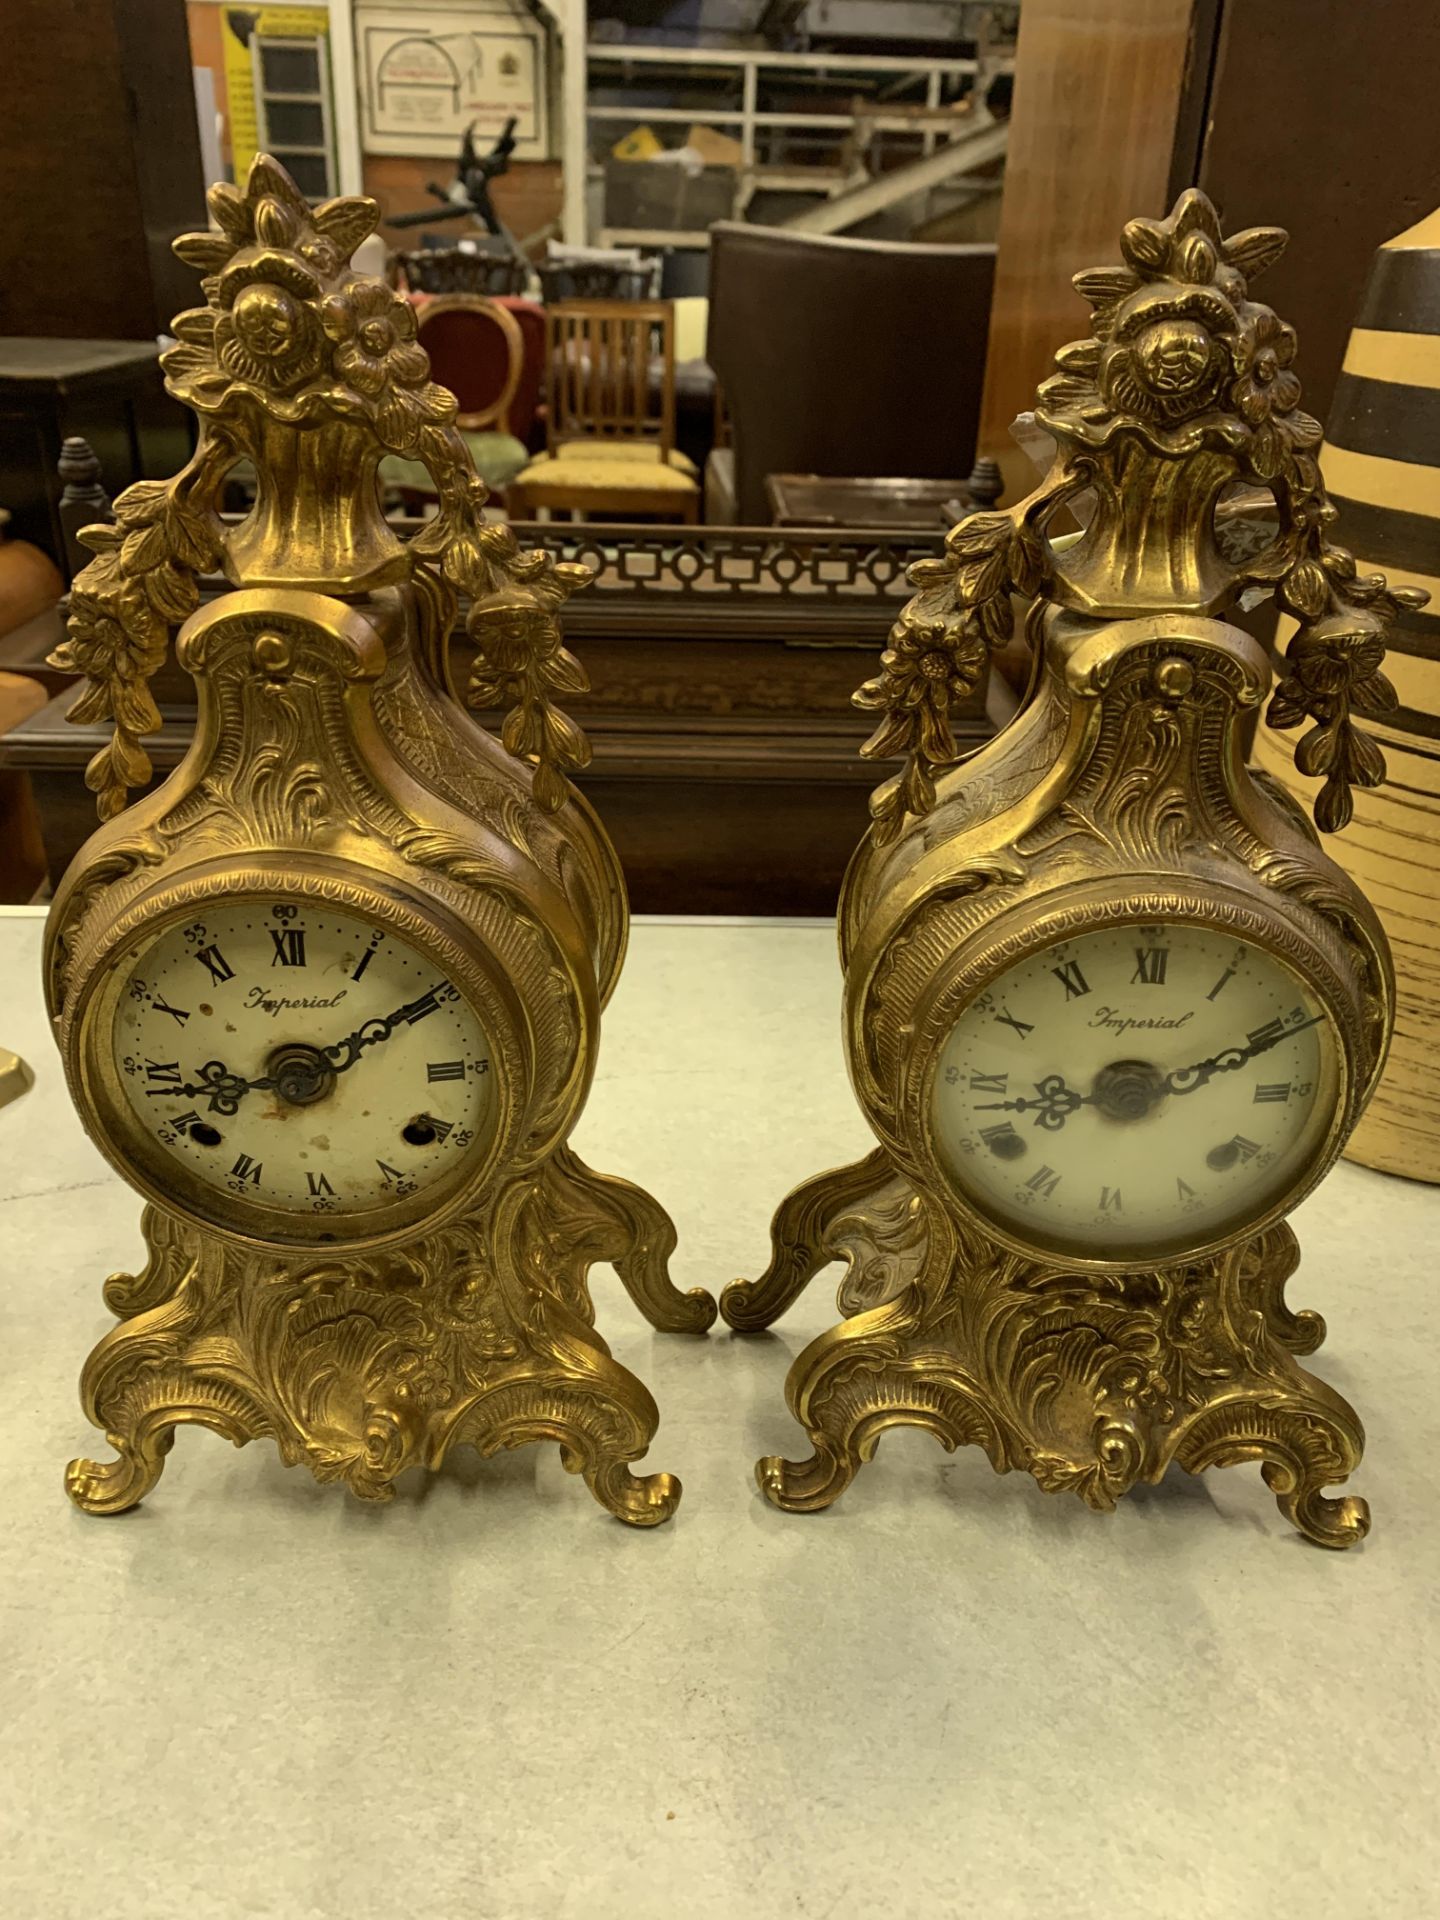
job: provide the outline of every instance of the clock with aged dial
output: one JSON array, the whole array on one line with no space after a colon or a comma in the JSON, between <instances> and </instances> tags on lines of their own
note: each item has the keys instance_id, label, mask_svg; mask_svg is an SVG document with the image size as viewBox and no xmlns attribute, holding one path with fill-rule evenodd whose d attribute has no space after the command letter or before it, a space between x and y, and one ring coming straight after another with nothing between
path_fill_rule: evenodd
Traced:
<instances>
[{"instance_id":1,"label":"clock with aged dial","mask_svg":"<svg viewBox=\"0 0 1440 1920\"><path fill-rule=\"evenodd\" d=\"M179 1424L276 1441L283 1458L380 1500L409 1465L438 1466L449 1448L552 1440L610 1513L639 1527L666 1520L681 1493L673 1474L633 1474L659 1419L652 1398L595 1331L586 1271L607 1259L657 1327L703 1333L715 1303L669 1281L674 1232L663 1209L637 1186L590 1170L567 1144L593 1074L600 1010L616 981L627 935L623 878L605 832L566 776L588 757L584 737L556 701L586 683L559 636L559 607L589 576L489 523L449 393L432 382L408 301L347 265L379 215L368 199L310 204L263 155L243 187L211 190L215 230L176 243L205 273L206 306L177 317L166 382L203 423L194 457L173 480L132 486L86 541L96 551L70 595L70 637L55 661L86 677L71 718L110 727L86 774L104 822L65 875L49 921L46 968L55 1031L79 1114L101 1149L146 1199L144 1271L111 1277L105 1297L120 1319L86 1364L81 1396L117 1457L72 1462L66 1484L79 1506L102 1514L132 1506L155 1485ZM153 792L143 740L160 722L148 685L172 643L197 685L197 736L181 767ZM382 517L376 467L388 450L429 468L439 512L407 536ZM225 475L244 459L255 471L255 506L236 523L218 512ZM500 739L472 715L508 707Z\"/></svg>"},{"instance_id":2,"label":"clock with aged dial","mask_svg":"<svg viewBox=\"0 0 1440 1920\"><path fill-rule=\"evenodd\" d=\"M480 1017L456 983L422 950L388 928L347 912L317 911L306 902L255 900L211 905L203 919L177 920L148 940L119 984L112 1040L129 1109L155 1147L150 1163L157 1186L202 1188L210 1205L273 1229L278 1211L292 1216L296 1239L333 1239L340 1221L387 1218L396 1200L419 1195L431 1206L485 1147L492 1110L492 1060Z\"/></svg>"},{"instance_id":3,"label":"clock with aged dial","mask_svg":"<svg viewBox=\"0 0 1440 1920\"><path fill-rule=\"evenodd\" d=\"M1379 782L1384 764L1353 718L1394 702L1381 670L1386 624L1413 594L1368 576L1325 537L1330 515L1315 459L1320 427L1298 408L1294 333L1248 289L1286 240L1267 227L1225 237L1205 196L1188 190L1166 220L1132 220L1121 238L1122 262L1077 277L1093 309L1092 335L1061 350L1034 414L1055 444L1053 464L1033 494L1008 510L971 514L911 576L916 589L858 702L880 716L866 752L904 762L872 798L872 824L849 869L839 912L851 1081L878 1145L866 1159L804 1183L777 1210L769 1269L726 1290L720 1310L738 1330L766 1327L829 1262L843 1260L842 1321L796 1358L786 1392L814 1450L806 1460L762 1459L761 1490L784 1509L823 1508L845 1490L888 1426L912 1424L1108 1510L1129 1487L1167 1472L1257 1460L1285 1515L1314 1542L1345 1548L1369 1528L1365 1501L1324 1492L1359 1463L1362 1433L1353 1409L1298 1361L1322 1340L1323 1322L1282 1297L1298 1253L1286 1216L1333 1164L1377 1080L1394 1016L1391 965L1377 917L1293 802L1246 770L1243 746L1266 695L1272 725L1303 728L1296 763L1322 780L1314 822L1325 833L1345 826L1353 786ZM958 764L948 704L975 686L1025 603L1032 685L1015 719L969 761ZM1278 667L1226 614L1249 589L1268 588L1299 625ZM1083 531L1051 538L1052 517L1073 505Z\"/></svg>"}]
</instances>

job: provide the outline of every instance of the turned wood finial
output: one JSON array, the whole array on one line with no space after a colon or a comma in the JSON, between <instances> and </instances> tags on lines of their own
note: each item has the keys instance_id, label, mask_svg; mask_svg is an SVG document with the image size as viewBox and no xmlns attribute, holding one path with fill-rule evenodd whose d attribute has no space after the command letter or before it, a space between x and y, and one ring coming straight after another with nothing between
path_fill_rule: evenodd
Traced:
<instances>
[{"instance_id":1,"label":"turned wood finial","mask_svg":"<svg viewBox=\"0 0 1440 1920\"><path fill-rule=\"evenodd\" d=\"M977 511L985 511L993 508L997 503L1003 490L1004 482L1000 464L992 457L982 456L976 459L973 469L964 484L964 491Z\"/></svg>"},{"instance_id":2,"label":"turned wood finial","mask_svg":"<svg viewBox=\"0 0 1440 1920\"><path fill-rule=\"evenodd\" d=\"M79 539L81 529L94 524L112 521L111 503L101 481L101 464L89 442L79 435L64 438L56 470L63 484L57 507L64 543L64 566L67 577L72 579L87 563L91 555Z\"/></svg>"}]
</instances>

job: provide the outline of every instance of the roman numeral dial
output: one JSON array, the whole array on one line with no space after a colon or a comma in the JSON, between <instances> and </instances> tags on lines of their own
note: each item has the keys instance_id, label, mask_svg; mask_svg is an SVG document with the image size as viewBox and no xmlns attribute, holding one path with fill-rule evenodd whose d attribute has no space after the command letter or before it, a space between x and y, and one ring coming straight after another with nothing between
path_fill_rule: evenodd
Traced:
<instances>
[{"instance_id":1,"label":"roman numeral dial","mask_svg":"<svg viewBox=\"0 0 1440 1920\"><path fill-rule=\"evenodd\" d=\"M117 1069L146 1165L173 1169L152 1178L204 1217L263 1221L278 1214L313 1224L296 1230L304 1237L343 1239L342 1226L433 1188L453 1189L488 1140L496 1088L488 1039L467 997L427 952L395 927L302 899L225 899L207 905L203 919L170 923L139 951L115 1007L113 1041Z\"/></svg>"},{"instance_id":2,"label":"roman numeral dial","mask_svg":"<svg viewBox=\"0 0 1440 1920\"><path fill-rule=\"evenodd\" d=\"M931 1083L936 1151L963 1199L1024 1244L1118 1262L1141 1252L1209 1245L1259 1218L1295 1185L1324 1140L1338 1087L1334 1032L1318 1000L1291 966L1259 946L1200 922L1104 926L1021 957L997 974L961 1011L939 1055Z\"/></svg>"}]
</instances>

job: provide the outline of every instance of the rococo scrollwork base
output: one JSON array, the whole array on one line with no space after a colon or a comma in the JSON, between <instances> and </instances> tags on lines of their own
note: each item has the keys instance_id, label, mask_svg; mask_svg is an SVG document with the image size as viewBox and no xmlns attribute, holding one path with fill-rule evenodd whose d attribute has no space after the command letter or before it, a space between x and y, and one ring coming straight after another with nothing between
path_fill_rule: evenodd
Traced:
<instances>
[{"instance_id":1,"label":"rococo scrollwork base","mask_svg":"<svg viewBox=\"0 0 1440 1920\"><path fill-rule=\"evenodd\" d=\"M846 1262L840 1305L848 1317L798 1354L787 1379L786 1399L814 1451L800 1463L769 1456L756 1463L759 1486L773 1505L792 1512L825 1508L843 1492L891 1426L915 1426L931 1433L950 1451L965 1443L980 1446L997 1472L1024 1469L1047 1491L1073 1490L1093 1509L1107 1512L1136 1482L1158 1483L1173 1461L1191 1473L1256 1460L1285 1517L1308 1539L1332 1549L1354 1545L1369 1531L1369 1506L1357 1496L1328 1497L1322 1489L1346 1479L1362 1458L1363 1427L1343 1398L1296 1363L1325 1337L1319 1314L1289 1311L1282 1294L1299 1256L1294 1234L1281 1223L1219 1254L1169 1268L1107 1274L1050 1267L1005 1250L915 1189L878 1149L864 1160L808 1181L781 1203L772 1228L772 1261L763 1276L726 1289L720 1313L739 1332L769 1326L825 1265Z\"/></svg>"},{"instance_id":2,"label":"rococo scrollwork base","mask_svg":"<svg viewBox=\"0 0 1440 1920\"><path fill-rule=\"evenodd\" d=\"M682 1489L672 1473L631 1474L659 1424L656 1406L644 1384L615 1361L594 1326L586 1273L596 1261L612 1262L638 1308L660 1330L703 1334L716 1313L709 1294L676 1290L666 1269L676 1239L669 1217L646 1193L624 1181L597 1175L564 1148L538 1171L503 1184L482 1207L421 1240L369 1254L313 1252L290 1259L229 1244L151 1206L142 1223L150 1258L142 1273L113 1275L104 1296L121 1321L92 1352L82 1375L83 1408L116 1450L112 1461L74 1460L66 1470L67 1491L89 1513L117 1513L136 1505L157 1482L180 1424L204 1425L237 1445L272 1437L286 1464L306 1463L319 1481L339 1480L365 1500L391 1499L396 1478L412 1465L435 1469L454 1446L468 1443L485 1456L533 1441L554 1441L603 1507L630 1526L653 1526L671 1517Z\"/></svg>"}]
</instances>

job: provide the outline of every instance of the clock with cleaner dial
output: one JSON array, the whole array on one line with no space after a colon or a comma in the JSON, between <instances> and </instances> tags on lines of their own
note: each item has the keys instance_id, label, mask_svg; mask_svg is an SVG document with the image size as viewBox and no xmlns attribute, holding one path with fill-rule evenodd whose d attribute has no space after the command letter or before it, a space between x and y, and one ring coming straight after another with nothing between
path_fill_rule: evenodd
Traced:
<instances>
[{"instance_id":1,"label":"clock with cleaner dial","mask_svg":"<svg viewBox=\"0 0 1440 1920\"><path fill-rule=\"evenodd\" d=\"M1291 1522L1316 1543L1345 1548L1369 1527L1365 1501L1325 1493L1360 1461L1361 1424L1340 1396L1298 1364L1325 1332L1318 1314L1288 1308L1282 1290L1298 1256L1287 1216L1332 1167L1378 1079L1393 1018L1392 969L1377 915L1318 839L1346 825L1353 787L1384 778L1378 752L1353 719L1395 700L1382 671L1386 625L1415 594L1366 575L1328 537L1316 422L1300 410L1294 333L1248 289L1286 242L1276 228L1225 236L1205 196L1188 191L1165 220L1135 219L1123 231L1120 263L1078 276L1093 331L1060 351L1034 411L1055 455L1036 491L1006 511L972 513L910 577L916 589L858 703L879 715L867 752L903 764L878 790L839 904L847 1055L856 1096L878 1144L867 1158L804 1183L776 1211L769 1268L724 1293L721 1312L741 1331L767 1326L830 1261L843 1261L842 1321L796 1358L786 1392L813 1452L758 1463L761 1490L783 1509L813 1510L839 1497L890 1425L913 1425L1107 1511L1136 1482L1254 1459ZM948 714L1014 634L1019 608L1031 654L1030 686L1009 725L961 765ZM1296 764L1321 779L1313 825L1279 789L1247 771L1245 746L1267 696L1272 726L1302 728ZM1268 589L1298 624L1280 663L1227 615Z\"/></svg>"},{"instance_id":2,"label":"clock with cleaner dial","mask_svg":"<svg viewBox=\"0 0 1440 1920\"><path fill-rule=\"evenodd\" d=\"M1192 1251L1267 1216L1314 1166L1333 1118L1340 1078L1338 1029L1319 999L1290 965L1259 945L1194 924L1122 923L1040 948L1008 967L962 1012L940 1052L933 1101L933 1132L945 1168L975 1209L1018 1240L1101 1255L1119 1247L1159 1253L1171 1245Z\"/></svg>"}]
</instances>

